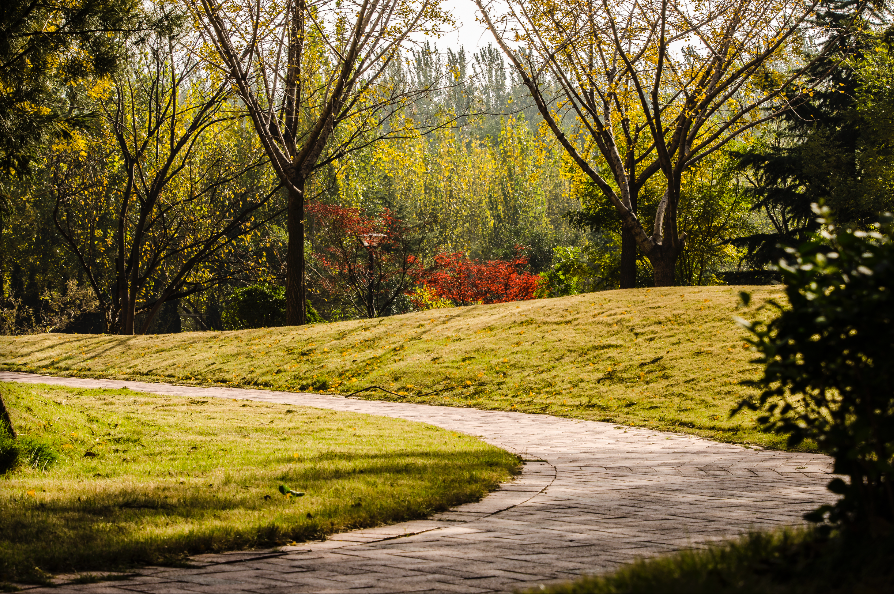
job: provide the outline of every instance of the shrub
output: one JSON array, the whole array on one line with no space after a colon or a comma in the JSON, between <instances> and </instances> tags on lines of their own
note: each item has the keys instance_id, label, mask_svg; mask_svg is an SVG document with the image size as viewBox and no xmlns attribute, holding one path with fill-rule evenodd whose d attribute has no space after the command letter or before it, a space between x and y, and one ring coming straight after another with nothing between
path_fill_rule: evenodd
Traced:
<instances>
[{"instance_id":1,"label":"shrub","mask_svg":"<svg viewBox=\"0 0 894 594\"><path fill-rule=\"evenodd\" d=\"M516 245L516 256L511 260L494 260L483 262L468 259L463 253L447 254L441 253L435 257L433 266L427 269L416 269L413 273L417 284L424 287L440 299L448 300L456 305L487 304L533 299L540 277L528 271L528 260L521 252L521 248Z\"/></svg>"},{"instance_id":2,"label":"shrub","mask_svg":"<svg viewBox=\"0 0 894 594\"><path fill-rule=\"evenodd\" d=\"M415 310L420 311L453 307L455 306L450 300L439 296L431 289L425 285L416 285L407 294L408 299Z\"/></svg>"},{"instance_id":3,"label":"shrub","mask_svg":"<svg viewBox=\"0 0 894 594\"><path fill-rule=\"evenodd\" d=\"M764 372L762 378L750 384L762 390L758 398L741 403L738 407L764 411L758 421L768 428L788 434L792 446L809 439L834 458L834 473L849 477L849 483L837 477L829 483L829 489L842 497L834 506L824 506L808 516L808 520L829 522L860 530L889 526L894 519L894 343L894 226L889 215L869 232L836 229L828 219L828 209L814 208L826 230L816 239L788 252L779 267L790 307L770 304L779 314L769 322L742 322L751 332L750 343L756 347Z\"/></svg>"},{"instance_id":4,"label":"shrub","mask_svg":"<svg viewBox=\"0 0 894 594\"><path fill-rule=\"evenodd\" d=\"M227 302L223 315L224 326L228 329L239 329L283 326L285 320L285 288L266 284L258 284L235 289Z\"/></svg>"},{"instance_id":5,"label":"shrub","mask_svg":"<svg viewBox=\"0 0 894 594\"><path fill-rule=\"evenodd\" d=\"M286 300L284 287L265 284L257 284L235 289L227 300L221 317L224 328L228 330L284 326L286 318ZM306 303L306 318L308 323L315 323L324 321L308 301Z\"/></svg>"},{"instance_id":6,"label":"shrub","mask_svg":"<svg viewBox=\"0 0 894 594\"><path fill-rule=\"evenodd\" d=\"M0 434L0 476L12 470L19 464L25 464L39 470L44 470L57 460L57 454L51 447L39 439L28 436L22 436L15 440L7 431L3 430Z\"/></svg>"}]
</instances>

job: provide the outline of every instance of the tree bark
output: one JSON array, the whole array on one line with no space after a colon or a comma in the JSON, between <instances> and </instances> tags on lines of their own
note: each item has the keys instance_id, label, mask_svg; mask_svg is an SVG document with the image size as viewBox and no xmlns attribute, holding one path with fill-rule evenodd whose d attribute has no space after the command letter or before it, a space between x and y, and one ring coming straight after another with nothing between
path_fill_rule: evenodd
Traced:
<instances>
[{"instance_id":1,"label":"tree bark","mask_svg":"<svg viewBox=\"0 0 894 594\"><path fill-rule=\"evenodd\" d=\"M121 335L134 335L135 310L135 305L130 296L130 292L126 290L123 313L123 325Z\"/></svg>"},{"instance_id":2,"label":"tree bark","mask_svg":"<svg viewBox=\"0 0 894 594\"><path fill-rule=\"evenodd\" d=\"M675 286L675 275L676 253L672 255L663 252L660 256L650 259L653 266L653 276L655 287Z\"/></svg>"},{"instance_id":3,"label":"tree bark","mask_svg":"<svg viewBox=\"0 0 894 594\"><path fill-rule=\"evenodd\" d=\"M620 289L631 289L636 287L636 266L637 246L635 237L633 231L622 226L621 244Z\"/></svg>"},{"instance_id":4,"label":"tree bark","mask_svg":"<svg viewBox=\"0 0 894 594\"><path fill-rule=\"evenodd\" d=\"M17 436L7 409L2 395L2 391L0 391L0 425L6 426L6 429L13 439L17 439Z\"/></svg>"},{"instance_id":5,"label":"tree bark","mask_svg":"<svg viewBox=\"0 0 894 594\"><path fill-rule=\"evenodd\" d=\"M676 286L675 277L676 262L680 251L673 246L665 244L657 246L655 250L649 255L649 260L653 268L653 276L654 286L659 287Z\"/></svg>"},{"instance_id":6,"label":"tree bark","mask_svg":"<svg viewBox=\"0 0 894 594\"><path fill-rule=\"evenodd\" d=\"M288 243L286 265L286 310L287 326L304 325L306 320L305 249L305 223L304 194L305 180L301 178L294 183L298 191L290 188L288 198L287 219Z\"/></svg>"}]
</instances>

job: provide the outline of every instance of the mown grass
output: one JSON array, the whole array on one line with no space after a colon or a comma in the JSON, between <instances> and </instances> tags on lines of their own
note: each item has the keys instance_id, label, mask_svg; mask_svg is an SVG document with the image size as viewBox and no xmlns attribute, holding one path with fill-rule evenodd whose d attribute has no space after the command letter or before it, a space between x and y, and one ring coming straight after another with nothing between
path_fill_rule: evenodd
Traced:
<instances>
[{"instance_id":1,"label":"mown grass","mask_svg":"<svg viewBox=\"0 0 894 594\"><path fill-rule=\"evenodd\" d=\"M190 554L275 545L319 538L331 533L418 518L485 495L520 468L518 458L473 438L423 424L368 415L241 401L154 396L125 390L87 390L38 385L0 384L15 424L23 438L36 440L59 455L53 465L30 465L27 460L0 478L0 581L41 580L52 572L115 570L146 563L172 563ZM282 496L279 485L307 493L302 497Z\"/></svg>"},{"instance_id":2,"label":"mown grass","mask_svg":"<svg viewBox=\"0 0 894 594\"><path fill-rule=\"evenodd\" d=\"M443 309L386 318L286 328L131 337L46 334L20 337L0 337L0 366L5 369L53 374L161 381L185 384L260 387L282 390L350 393L377 385L397 393L363 392L360 397L549 414L691 433L722 441L785 448L785 437L759 431L750 412L730 419L730 411L749 392L740 385L741 380L758 377L759 368L750 362L754 355L743 340L745 334L732 318L754 316L756 307L770 298L784 297L779 287L691 287L609 291L554 299ZM752 307L741 307L738 295L743 288L753 293Z\"/></svg>"},{"instance_id":3,"label":"mown grass","mask_svg":"<svg viewBox=\"0 0 894 594\"><path fill-rule=\"evenodd\" d=\"M702 550L691 550L649 560L641 560L605 576L583 578L563 585L535 589L530 593L559 594L722 594L745 593L780 594L891 593L894 589L894 540L891 534L875 539L835 536L823 537L811 529L786 529L769 532L753 533L723 544L714 545Z\"/></svg>"}]
</instances>

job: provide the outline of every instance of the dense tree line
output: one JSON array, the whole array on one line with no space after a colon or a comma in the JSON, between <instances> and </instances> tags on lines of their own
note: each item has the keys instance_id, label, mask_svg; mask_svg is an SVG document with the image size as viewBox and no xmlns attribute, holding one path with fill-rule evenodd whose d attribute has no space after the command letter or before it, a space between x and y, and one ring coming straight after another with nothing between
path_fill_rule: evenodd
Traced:
<instances>
[{"instance_id":1,"label":"dense tree line","mask_svg":"<svg viewBox=\"0 0 894 594\"><path fill-rule=\"evenodd\" d=\"M2 8L2 158L0 228L0 324L4 333L50 330L134 333L228 328L381 315L455 303L419 279L448 277L451 270L506 270L535 282L538 297L632 286L771 281L780 246L795 244L818 232L808 205L823 200L842 224L867 225L880 210L891 210L891 44L884 4L856 0L793 4L781 15L759 0L683 7L667 2L637 3L646 29L634 27L633 3L591 8L577 2L545 3L534 12L481 2L496 43L471 54L418 43L413 33L435 33L450 25L450 17L433 2L411 2L396 13L397 0L364 3L360 13L346 3L269 5L265 14L202 2L141 4L118 0L86 0L62 4L11 2Z\"/></svg>"}]
</instances>

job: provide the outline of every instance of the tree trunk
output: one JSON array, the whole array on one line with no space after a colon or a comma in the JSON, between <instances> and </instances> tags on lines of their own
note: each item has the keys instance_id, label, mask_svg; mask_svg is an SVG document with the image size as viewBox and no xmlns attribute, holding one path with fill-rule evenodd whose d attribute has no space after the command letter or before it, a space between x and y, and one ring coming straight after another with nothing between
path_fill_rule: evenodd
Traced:
<instances>
[{"instance_id":1,"label":"tree trunk","mask_svg":"<svg viewBox=\"0 0 894 594\"><path fill-rule=\"evenodd\" d=\"M156 317L163 306L164 306L169 293L163 292L159 299L153 307L147 314L140 332L140 334L144 335L148 333L151 323Z\"/></svg>"},{"instance_id":2,"label":"tree trunk","mask_svg":"<svg viewBox=\"0 0 894 594\"><path fill-rule=\"evenodd\" d=\"M675 286L675 271L677 258L679 254L679 250L669 246L660 246L648 257L653 267L653 278L655 287Z\"/></svg>"},{"instance_id":3,"label":"tree trunk","mask_svg":"<svg viewBox=\"0 0 894 594\"><path fill-rule=\"evenodd\" d=\"M122 322L121 329L121 335L134 335L135 310L135 300L131 298L130 290L126 288L122 292L122 307L121 318ZM127 287L127 282L123 285Z\"/></svg>"},{"instance_id":4,"label":"tree trunk","mask_svg":"<svg viewBox=\"0 0 894 594\"><path fill-rule=\"evenodd\" d=\"M306 321L305 258L304 178L295 181L295 185L298 191L289 189L287 213L287 223L288 239L286 269L286 310L287 326L304 325Z\"/></svg>"},{"instance_id":5,"label":"tree trunk","mask_svg":"<svg viewBox=\"0 0 894 594\"><path fill-rule=\"evenodd\" d=\"M16 440L17 436L14 428L2 395L2 391L0 391L0 425L4 426L12 438Z\"/></svg>"},{"instance_id":6,"label":"tree trunk","mask_svg":"<svg viewBox=\"0 0 894 594\"><path fill-rule=\"evenodd\" d=\"M637 269L636 265L637 255L637 246L635 236L633 230L629 229L622 225L621 240L621 252L620 289L631 289L636 287L636 277ZM639 187L634 184L629 184L630 207L633 214L637 214L638 208L638 197ZM631 180L635 172L635 163L632 153L630 153L627 160L628 162L627 167Z\"/></svg>"},{"instance_id":7,"label":"tree trunk","mask_svg":"<svg viewBox=\"0 0 894 594\"><path fill-rule=\"evenodd\" d=\"M636 287L636 266L637 246L635 237L633 232L622 226L621 243L620 287L622 289L631 289Z\"/></svg>"}]
</instances>

